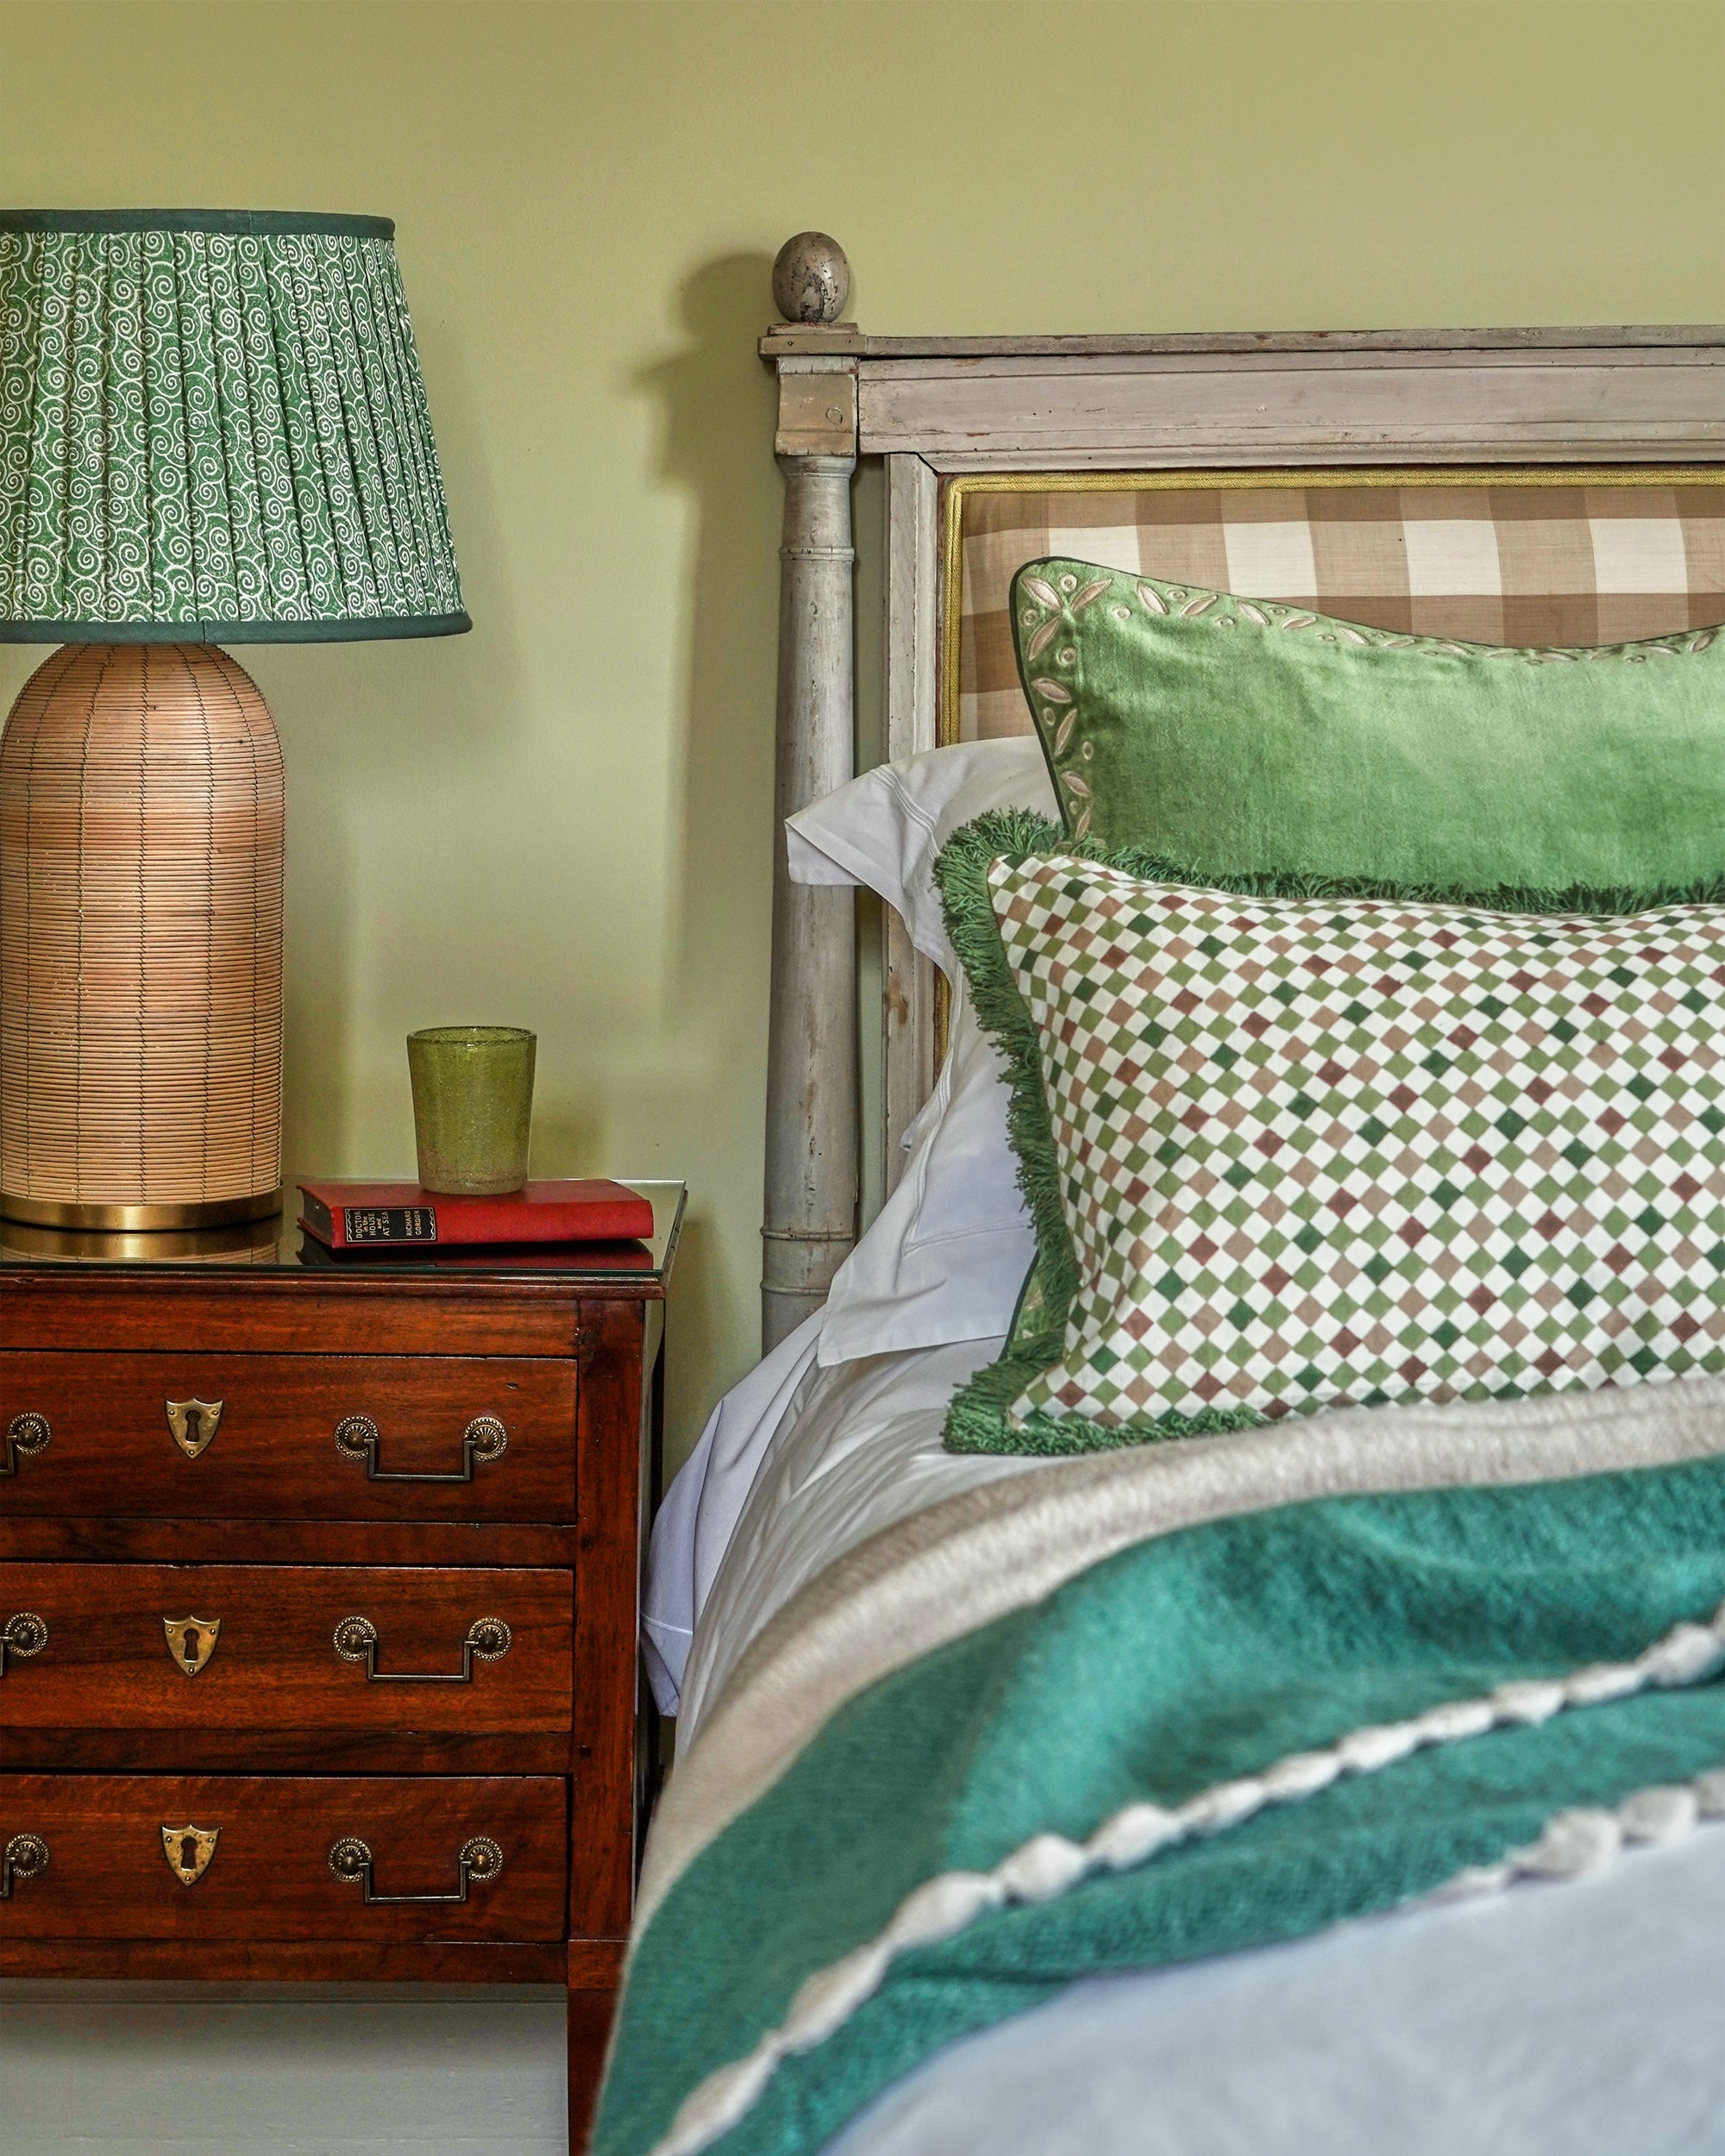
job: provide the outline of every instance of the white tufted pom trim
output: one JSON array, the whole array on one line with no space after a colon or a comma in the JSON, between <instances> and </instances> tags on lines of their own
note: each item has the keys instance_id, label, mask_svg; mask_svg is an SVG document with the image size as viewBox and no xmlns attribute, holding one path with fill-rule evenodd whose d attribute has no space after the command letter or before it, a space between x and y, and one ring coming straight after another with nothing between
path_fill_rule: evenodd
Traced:
<instances>
[{"instance_id":1,"label":"white tufted pom trim","mask_svg":"<svg viewBox=\"0 0 1725 2156\"><path fill-rule=\"evenodd\" d=\"M1497 1687L1490 1696L1502 1722L1533 1727L1544 1722L1563 1708L1566 1702L1562 1684L1551 1681L1526 1680L1511 1682Z\"/></svg>"},{"instance_id":2,"label":"white tufted pom trim","mask_svg":"<svg viewBox=\"0 0 1725 2156\"><path fill-rule=\"evenodd\" d=\"M1180 1808L1178 1816L1186 1831L1195 1835L1208 1835L1220 1832L1264 1808L1270 1794L1264 1781L1257 1777L1248 1777L1213 1786Z\"/></svg>"},{"instance_id":3,"label":"white tufted pom trim","mask_svg":"<svg viewBox=\"0 0 1725 2156\"><path fill-rule=\"evenodd\" d=\"M1098 1864L1112 1869L1127 1869L1146 1860L1165 1844L1181 1839L1182 1829L1179 1815L1154 1804L1139 1803L1123 1808L1090 1837L1087 1847ZM1722 1777L1721 1806L1725 1810L1725 1777Z\"/></svg>"},{"instance_id":4,"label":"white tufted pom trim","mask_svg":"<svg viewBox=\"0 0 1725 2156\"><path fill-rule=\"evenodd\" d=\"M1338 1750L1322 1753L1308 1752L1287 1755L1267 1770L1261 1777L1272 1802L1294 1801L1327 1788L1342 1772L1342 1761Z\"/></svg>"},{"instance_id":5,"label":"white tufted pom trim","mask_svg":"<svg viewBox=\"0 0 1725 2156\"><path fill-rule=\"evenodd\" d=\"M1498 1865L1469 1868L1410 1907L1501 1891L1526 1878L1556 1882L1581 1877L1615 1860L1627 1848L1657 1846L1682 1839L1701 1822L1725 1819L1725 1767L1707 1771L1688 1784L1652 1786L1629 1795L1613 1811L1586 1807L1555 1814L1534 1844L1512 1852Z\"/></svg>"},{"instance_id":6,"label":"white tufted pom trim","mask_svg":"<svg viewBox=\"0 0 1725 2156\"><path fill-rule=\"evenodd\" d=\"M1628 1696L1644 1688L1648 1679L1643 1670L1634 1664L1596 1664L1575 1672L1563 1682L1565 1699L1571 1705L1601 1704Z\"/></svg>"},{"instance_id":7,"label":"white tufted pom trim","mask_svg":"<svg viewBox=\"0 0 1725 2156\"><path fill-rule=\"evenodd\" d=\"M882 1940L869 1942L806 1979L794 1997L787 2018L786 2028L796 2031L795 2040L786 2042L786 2051L807 2049L837 2028L879 1988L891 1959L891 1950Z\"/></svg>"},{"instance_id":8,"label":"white tufted pom trim","mask_svg":"<svg viewBox=\"0 0 1725 2156\"><path fill-rule=\"evenodd\" d=\"M1622 1829L1615 1814L1585 1808L1559 1814L1548 1824L1537 1841L1515 1856L1515 1870L1528 1876L1561 1878L1578 1876L1600 1867L1615 1857L1622 1844Z\"/></svg>"},{"instance_id":9,"label":"white tufted pom trim","mask_svg":"<svg viewBox=\"0 0 1725 2156\"><path fill-rule=\"evenodd\" d=\"M1367 1727L1352 1733L1340 1740L1334 1750L1345 1770L1354 1774L1375 1772L1411 1754L1427 1740L1420 1722L1411 1721Z\"/></svg>"},{"instance_id":10,"label":"white tufted pom trim","mask_svg":"<svg viewBox=\"0 0 1725 2156\"><path fill-rule=\"evenodd\" d=\"M1700 1813L1697 1791L1685 1786L1647 1788L1624 1801L1617 1809L1624 1836L1638 1843L1658 1844L1683 1839L1694 1830Z\"/></svg>"},{"instance_id":11,"label":"white tufted pom trim","mask_svg":"<svg viewBox=\"0 0 1725 2156\"><path fill-rule=\"evenodd\" d=\"M1098 1870L1131 1870L1182 1841L1219 1833L1266 1808L1306 1799L1344 1777L1375 1773L1421 1749L1467 1740L1496 1728L1536 1725L1561 1712L1698 1680L1725 1664L1725 1603L1706 1625L1682 1622L1630 1663L1588 1665L1560 1680L1514 1680L1484 1697L1442 1703L1407 1721L1360 1727L1323 1750L1283 1756L1258 1774L1210 1786L1173 1809L1138 1801L1104 1821L1082 1846L1051 1832L1032 1836L988 1872L943 1873L907 1895L882 1933L805 1981L779 2028L767 2033L747 2057L716 2071L690 2091L651 2156L695 2156L748 2114L782 2058L808 2051L833 2034L882 1986L897 1954L955 1937L989 1908L1050 1901ZM1469 1867L1418 1902L1441 1902L1502 1892L1522 1879L1560 1881L1581 1877L1614 1860L1623 1848L1668 1842L1690 1831L1698 1820L1725 1820L1725 1766L1681 1787L1657 1786L1634 1793L1613 1810L1581 1808L1555 1814L1536 1841L1492 1865Z\"/></svg>"},{"instance_id":12,"label":"white tufted pom trim","mask_svg":"<svg viewBox=\"0 0 1725 2156\"><path fill-rule=\"evenodd\" d=\"M1649 1683L1658 1686L1688 1684L1713 1674L1725 1658L1725 1644L1709 1626L1684 1624L1637 1659Z\"/></svg>"},{"instance_id":13,"label":"white tufted pom trim","mask_svg":"<svg viewBox=\"0 0 1725 2156\"><path fill-rule=\"evenodd\" d=\"M900 1905L881 1937L894 1951L904 1951L951 1937L989 1908L1001 1904L1011 1890L1003 1877L971 1871L943 1874L913 1891Z\"/></svg>"},{"instance_id":14,"label":"white tufted pom trim","mask_svg":"<svg viewBox=\"0 0 1725 2156\"><path fill-rule=\"evenodd\" d=\"M1032 1904L1049 1900L1065 1891L1091 1868L1086 1851L1061 1836L1043 1833L1023 1845L996 1868L995 1875L1009 1900Z\"/></svg>"},{"instance_id":15,"label":"white tufted pom trim","mask_svg":"<svg viewBox=\"0 0 1725 2156\"><path fill-rule=\"evenodd\" d=\"M781 2047L768 2038L746 2058L713 2072L695 2087L679 2107L669 2130L657 2145L654 2156L692 2156L747 2113L765 2086L781 2056Z\"/></svg>"},{"instance_id":16,"label":"white tufted pom trim","mask_svg":"<svg viewBox=\"0 0 1725 2156\"><path fill-rule=\"evenodd\" d=\"M1444 1703L1417 1717L1414 1725L1424 1745L1436 1745L1461 1741L1485 1733L1497 1725L1499 1716L1495 1702L1488 1698Z\"/></svg>"}]
</instances>

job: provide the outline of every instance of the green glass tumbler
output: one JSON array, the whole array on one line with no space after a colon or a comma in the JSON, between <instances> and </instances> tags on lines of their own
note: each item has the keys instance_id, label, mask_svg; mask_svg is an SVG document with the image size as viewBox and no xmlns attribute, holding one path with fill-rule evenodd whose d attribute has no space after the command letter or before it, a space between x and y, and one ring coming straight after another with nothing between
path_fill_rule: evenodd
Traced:
<instances>
[{"instance_id":1,"label":"green glass tumbler","mask_svg":"<svg viewBox=\"0 0 1725 2156\"><path fill-rule=\"evenodd\" d=\"M500 1194L518 1191L527 1181L536 1037L530 1030L499 1026L443 1026L415 1031L407 1039L420 1186L430 1192L446 1194Z\"/></svg>"}]
</instances>

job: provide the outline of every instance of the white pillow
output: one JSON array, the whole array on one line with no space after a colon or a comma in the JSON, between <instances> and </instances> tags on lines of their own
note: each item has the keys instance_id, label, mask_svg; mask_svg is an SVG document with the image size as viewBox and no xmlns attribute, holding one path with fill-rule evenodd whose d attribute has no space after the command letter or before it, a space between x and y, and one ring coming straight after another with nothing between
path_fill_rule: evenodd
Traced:
<instances>
[{"instance_id":1,"label":"white pillow","mask_svg":"<svg viewBox=\"0 0 1725 2156\"><path fill-rule=\"evenodd\" d=\"M1057 823L1059 812L1038 739L1030 736L938 749L869 770L786 820L790 878L798 884L861 885L875 892L900 913L915 946L955 984L962 971L949 943L933 874L933 863L952 832L990 810L1017 806L1037 809Z\"/></svg>"},{"instance_id":2,"label":"white pillow","mask_svg":"<svg viewBox=\"0 0 1725 2156\"><path fill-rule=\"evenodd\" d=\"M950 834L990 808L1021 805L1058 818L1038 742L1020 737L938 749L868 772L787 821L792 878L803 883L862 884L900 912L914 945L942 968L953 989L948 1054L930 1099L905 1136L909 1156L897 1188L836 1276L824 1313L818 1357L824 1366L893 1351L996 1336L1007 1331L1036 1245L1006 1135L1006 1091L997 1053L979 1031L945 930L932 865Z\"/></svg>"}]
</instances>

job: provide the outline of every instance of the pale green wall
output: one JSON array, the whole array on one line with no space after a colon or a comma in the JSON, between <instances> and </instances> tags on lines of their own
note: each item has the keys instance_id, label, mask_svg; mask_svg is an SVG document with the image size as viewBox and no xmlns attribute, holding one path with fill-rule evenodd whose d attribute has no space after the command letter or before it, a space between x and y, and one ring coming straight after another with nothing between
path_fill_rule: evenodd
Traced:
<instances>
[{"instance_id":1,"label":"pale green wall","mask_svg":"<svg viewBox=\"0 0 1725 2156\"><path fill-rule=\"evenodd\" d=\"M289 1099L294 1151L335 1172L411 1169L402 1037L414 1024L475 1018L530 1023L541 1032L538 1168L687 1175L692 1225L674 1304L673 1446L687 1445L711 1395L747 1366L754 1342L768 938L777 479L770 457L771 392L751 346L768 314L768 260L790 230L822 225L850 249L859 319L875 330L940 331L1704 320L1725 316L1725 6L1640 0L1253 0L767 4L250 0L226 5L0 2L0 203L308 207L392 214L419 337L475 633L460 642L248 651L285 736L291 788ZM9 701L28 655L0 653L0 697Z\"/></svg>"}]
</instances>

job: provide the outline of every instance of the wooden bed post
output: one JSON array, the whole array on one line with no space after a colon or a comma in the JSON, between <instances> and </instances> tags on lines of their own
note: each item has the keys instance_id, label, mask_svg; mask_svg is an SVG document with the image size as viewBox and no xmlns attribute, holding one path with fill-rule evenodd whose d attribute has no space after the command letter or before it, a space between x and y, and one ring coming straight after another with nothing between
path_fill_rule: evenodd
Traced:
<instances>
[{"instance_id":1,"label":"wooden bed post","mask_svg":"<svg viewBox=\"0 0 1725 2156\"><path fill-rule=\"evenodd\" d=\"M781 829L775 828L772 973L763 1232L762 1342L768 1351L824 1301L832 1276L855 1241L858 1143L854 901L850 890L792 886ZM856 367L853 357L814 354L777 360L780 399L775 450L787 486L782 545L777 705L776 817L779 821L851 777L854 765L854 556L850 487L857 456ZM825 235L806 233L788 241L774 266L774 298L787 322L835 326L850 290L844 253Z\"/></svg>"}]
</instances>

